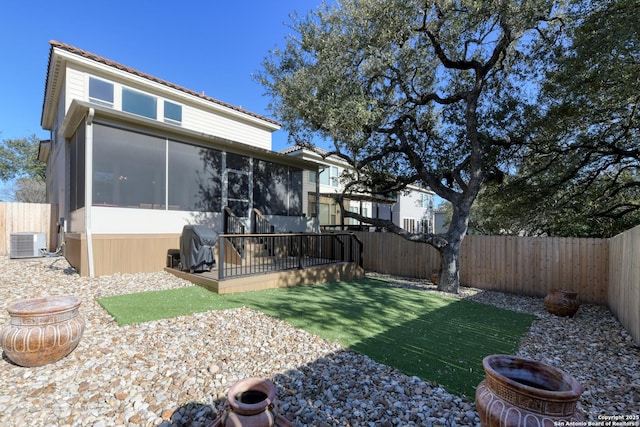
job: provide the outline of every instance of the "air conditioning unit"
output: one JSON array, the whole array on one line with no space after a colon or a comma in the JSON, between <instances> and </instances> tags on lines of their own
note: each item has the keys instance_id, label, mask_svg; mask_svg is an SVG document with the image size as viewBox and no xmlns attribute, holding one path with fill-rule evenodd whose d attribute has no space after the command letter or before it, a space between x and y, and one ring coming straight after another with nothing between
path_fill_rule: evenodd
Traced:
<instances>
[{"instance_id":1,"label":"air conditioning unit","mask_svg":"<svg viewBox=\"0 0 640 427\"><path fill-rule=\"evenodd\" d=\"M47 251L46 237L46 233L24 232L14 233L10 235L10 258L26 258L41 257L45 255Z\"/></svg>"}]
</instances>

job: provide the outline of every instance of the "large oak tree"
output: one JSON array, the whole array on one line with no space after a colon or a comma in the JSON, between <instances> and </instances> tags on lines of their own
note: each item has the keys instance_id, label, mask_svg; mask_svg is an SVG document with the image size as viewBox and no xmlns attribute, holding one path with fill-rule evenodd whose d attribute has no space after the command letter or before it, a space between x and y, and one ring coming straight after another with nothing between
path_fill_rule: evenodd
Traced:
<instances>
[{"instance_id":1,"label":"large oak tree","mask_svg":"<svg viewBox=\"0 0 640 427\"><path fill-rule=\"evenodd\" d=\"M539 100L541 107L529 116L531 136L517 163L516 173L506 179L504 186L490 186L479 199L481 226L495 232L505 231L562 236L587 237L608 237L640 224L640 25L640 0L611 0L599 2L588 0L571 0L565 20L566 36L559 39L549 59Z\"/></svg>"},{"instance_id":2,"label":"large oak tree","mask_svg":"<svg viewBox=\"0 0 640 427\"><path fill-rule=\"evenodd\" d=\"M457 292L459 284L459 249L467 229L471 206L483 185L502 176L515 149L520 148L522 115L534 98L531 93L537 89L530 82L539 77L535 60L542 47L548 46L556 30L554 2L545 0L343 0L333 6L324 4L304 17L294 16L291 25L292 33L283 48L272 51L266 59L259 78L273 99L272 111L289 132L293 143L310 145L315 141L331 141L334 145L332 152L350 162L356 172L345 177L346 193L366 191L383 194L400 190L411 184L426 185L453 205L452 219L446 235L412 235L387 221L364 218L350 211L344 214L375 225L380 225L411 240L425 242L435 247L442 257L438 286L442 291Z\"/></svg>"}]
</instances>

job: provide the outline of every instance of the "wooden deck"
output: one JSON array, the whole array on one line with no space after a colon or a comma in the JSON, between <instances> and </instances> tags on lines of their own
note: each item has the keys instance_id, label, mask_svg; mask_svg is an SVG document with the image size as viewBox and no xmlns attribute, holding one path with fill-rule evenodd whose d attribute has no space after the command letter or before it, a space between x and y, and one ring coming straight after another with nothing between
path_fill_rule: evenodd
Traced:
<instances>
[{"instance_id":1,"label":"wooden deck","mask_svg":"<svg viewBox=\"0 0 640 427\"><path fill-rule=\"evenodd\" d=\"M293 269L227 278L222 281L218 280L218 270L214 269L208 272L196 273L191 273L173 268L165 267L165 271L219 294L223 294L304 285L356 279L364 276L364 269L353 263L345 262L306 267L301 269Z\"/></svg>"}]
</instances>

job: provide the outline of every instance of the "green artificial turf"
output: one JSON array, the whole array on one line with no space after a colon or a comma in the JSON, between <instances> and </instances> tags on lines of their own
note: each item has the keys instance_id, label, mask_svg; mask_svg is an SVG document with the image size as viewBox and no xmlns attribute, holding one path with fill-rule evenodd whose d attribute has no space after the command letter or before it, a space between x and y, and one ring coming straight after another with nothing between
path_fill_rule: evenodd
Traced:
<instances>
[{"instance_id":1,"label":"green artificial turf","mask_svg":"<svg viewBox=\"0 0 640 427\"><path fill-rule=\"evenodd\" d=\"M241 293L229 295L217 295L198 287L104 298L98 301L122 324L186 314L190 306L193 312L246 306L284 320L295 326L327 339L339 342L344 346L405 372L442 385L451 392L473 398L477 384L483 379L482 360L486 355L499 353L514 354L522 336L529 328L535 316L501 309L435 293L390 287L383 280L367 278L355 281ZM163 292L171 302L164 303ZM147 313L149 319L144 319L143 311Z\"/></svg>"},{"instance_id":2,"label":"green artificial turf","mask_svg":"<svg viewBox=\"0 0 640 427\"><path fill-rule=\"evenodd\" d=\"M119 325L125 325L175 317L200 312L204 312L212 310L220 310L239 307L243 305L226 300L202 287L196 286L159 291L153 291L105 297L97 300L115 319Z\"/></svg>"}]
</instances>

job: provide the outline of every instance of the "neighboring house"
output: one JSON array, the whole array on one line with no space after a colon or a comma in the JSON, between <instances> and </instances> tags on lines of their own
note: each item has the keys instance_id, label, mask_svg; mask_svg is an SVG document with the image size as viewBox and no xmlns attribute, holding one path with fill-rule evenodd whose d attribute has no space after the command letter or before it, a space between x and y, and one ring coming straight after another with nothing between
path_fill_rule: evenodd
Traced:
<instances>
[{"instance_id":1,"label":"neighboring house","mask_svg":"<svg viewBox=\"0 0 640 427\"><path fill-rule=\"evenodd\" d=\"M327 151L317 148L312 149L295 146L281 151L283 154L308 161L317 163L319 168L318 176L313 172L309 171L305 174L303 186L303 196L308 206L307 212L319 217L320 227L325 229L340 228L358 228L361 224L353 218L343 218L338 204L334 198L344 190L340 178L344 171L349 170L350 166L347 162L335 155L328 155ZM344 202L344 208L370 218L386 219L412 233L428 233L434 230L433 202L434 192L411 184L405 191L399 192L395 198L391 199L364 194L358 195L350 195Z\"/></svg>"},{"instance_id":2,"label":"neighboring house","mask_svg":"<svg viewBox=\"0 0 640 427\"><path fill-rule=\"evenodd\" d=\"M440 206L435 209L435 234L444 234L447 232L448 226L447 210L444 206Z\"/></svg>"},{"instance_id":3,"label":"neighboring house","mask_svg":"<svg viewBox=\"0 0 640 427\"><path fill-rule=\"evenodd\" d=\"M224 212L226 207L242 220L248 232L252 229L254 207L265 214L278 231L319 231L315 208L303 186L307 177L316 175L317 164L272 151L272 133L281 127L276 121L214 99L69 45L51 41L41 122L42 127L51 132L50 141L42 141L39 158L47 163L47 202L58 206L59 216L64 219L66 235L65 256L82 275L93 275L162 270L168 249L177 248L182 228L188 224L207 224L220 233L224 232Z\"/></svg>"}]
</instances>

